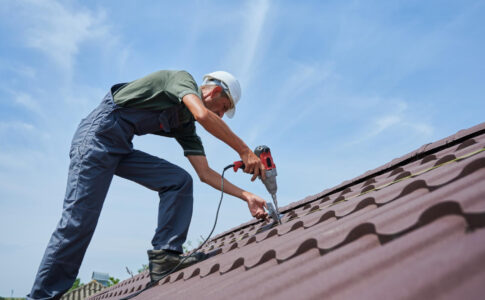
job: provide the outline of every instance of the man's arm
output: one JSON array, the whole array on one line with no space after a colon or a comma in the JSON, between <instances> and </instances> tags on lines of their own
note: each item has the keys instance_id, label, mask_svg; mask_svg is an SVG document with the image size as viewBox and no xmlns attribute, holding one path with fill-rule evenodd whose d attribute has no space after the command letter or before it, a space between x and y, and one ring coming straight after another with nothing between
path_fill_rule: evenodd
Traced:
<instances>
[{"instance_id":1,"label":"man's arm","mask_svg":"<svg viewBox=\"0 0 485 300\"><path fill-rule=\"evenodd\" d=\"M232 184L228 180L224 179L224 192L239 198L247 202L248 207L252 216L261 219L266 219L269 215L264 211L263 207L267 207L266 203L263 199L258 196L251 193L243 190ZM207 160L205 156L191 156L187 156L187 157L197 173L201 181L208 184L217 189L221 191L221 175L209 167Z\"/></svg>"},{"instance_id":2,"label":"man's arm","mask_svg":"<svg viewBox=\"0 0 485 300\"><path fill-rule=\"evenodd\" d=\"M264 167L260 160L238 136L232 132L232 131L222 119L214 113L206 108L200 98L193 94L188 94L183 97L183 101L194 117L205 129L217 138L221 140L234 149L239 154L245 165L244 172L253 174L252 181L254 181L260 174L264 179L265 177Z\"/></svg>"}]
</instances>

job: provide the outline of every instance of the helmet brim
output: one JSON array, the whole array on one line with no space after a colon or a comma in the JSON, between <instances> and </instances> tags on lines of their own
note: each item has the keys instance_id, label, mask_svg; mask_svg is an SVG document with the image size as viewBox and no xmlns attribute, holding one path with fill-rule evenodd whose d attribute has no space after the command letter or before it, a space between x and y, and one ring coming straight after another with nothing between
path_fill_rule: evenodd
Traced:
<instances>
[{"instance_id":1,"label":"helmet brim","mask_svg":"<svg viewBox=\"0 0 485 300\"><path fill-rule=\"evenodd\" d=\"M235 113L235 107L232 108L225 112L225 114L227 117L232 119L234 117Z\"/></svg>"}]
</instances>

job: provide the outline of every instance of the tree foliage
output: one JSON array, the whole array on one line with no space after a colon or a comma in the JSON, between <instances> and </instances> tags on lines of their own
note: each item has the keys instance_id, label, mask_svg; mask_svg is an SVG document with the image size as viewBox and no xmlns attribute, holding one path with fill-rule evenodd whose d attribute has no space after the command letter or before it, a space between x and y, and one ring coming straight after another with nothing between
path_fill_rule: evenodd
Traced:
<instances>
[{"instance_id":1,"label":"tree foliage","mask_svg":"<svg viewBox=\"0 0 485 300\"><path fill-rule=\"evenodd\" d=\"M120 279L112 277L109 278L108 286L112 286L118 284L120 281Z\"/></svg>"},{"instance_id":2,"label":"tree foliage","mask_svg":"<svg viewBox=\"0 0 485 300\"><path fill-rule=\"evenodd\" d=\"M82 284L80 278L76 278L76 279L73 284L71 288L68 291L68 292L75 289L80 287L84 285L83 282Z\"/></svg>"},{"instance_id":3,"label":"tree foliage","mask_svg":"<svg viewBox=\"0 0 485 300\"><path fill-rule=\"evenodd\" d=\"M138 273L142 273L144 271L148 269L148 265L146 264L142 264L142 268L138 269Z\"/></svg>"}]
</instances>

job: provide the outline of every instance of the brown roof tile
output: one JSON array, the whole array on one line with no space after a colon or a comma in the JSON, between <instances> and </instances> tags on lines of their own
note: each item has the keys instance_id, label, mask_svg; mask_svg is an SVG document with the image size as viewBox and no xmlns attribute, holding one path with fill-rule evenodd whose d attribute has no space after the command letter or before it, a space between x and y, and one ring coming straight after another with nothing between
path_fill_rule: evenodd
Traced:
<instances>
[{"instance_id":1,"label":"brown roof tile","mask_svg":"<svg viewBox=\"0 0 485 300\"><path fill-rule=\"evenodd\" d=\"M368 299L399 299L454 298L481 299L485 291L485 179L485 122L436 142L424 146L387 164L337 186L282 208L284 215L282 225L262 231L268 224L253 220L218 235L203 247L202 251L219 250L219 254L205 261L170 275L157 286L146 291L133 299L241 299L270 298L293 299L351 298ZM118 299L142 288L149 282L146 272L90 298L91 299Z\"/></svg>"}]
</instances>

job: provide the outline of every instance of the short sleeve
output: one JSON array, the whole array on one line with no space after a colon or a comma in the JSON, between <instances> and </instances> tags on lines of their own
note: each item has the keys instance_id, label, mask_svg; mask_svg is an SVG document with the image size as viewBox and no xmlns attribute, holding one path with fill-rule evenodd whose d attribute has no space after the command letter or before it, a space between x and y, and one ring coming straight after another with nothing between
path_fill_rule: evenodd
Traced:
<instances>
[{"instance_id":1,"label":"short sleeve","mask_svg":"<svg viewBox=\"0 0 485 300\"><path fill-rule=\"evenodd\" d=\"M200 137L196 135L192 135L194 136L188 136L176 137L177 142L181 145L184 151L184 156L192 155L199 156L197 155L204 156L205 156L205 154L203 146Z\"/></svg>"},{"instance_id":2,"label":"short sleeve","mask_svg":"<svg viewBox=\"0 0 485 300\"><path fill-rule=\"evenodd\" d=\"M196 130L195 123L191 122L184 127L183 133L178 133L175 137L178 143L180 144L184 151L184 156L193 155L200 155L205 156L204 148L201 140L199 136L197 135Z\"/></svg>"},{"instance_id":3,"label":"short sleeve","mask_svg":"<svg viewBox=\"0 0 485 300\"><path fill-rule=\"evenodd\" d=\"M193 78L188 72L184 71L177 71L171 78L169 83L167 84L166 91L177 97L180 102L183 97L189 94L195 94L200 98L201 96L198 91L198 86Z\"/></svg>"}]
</instances>

